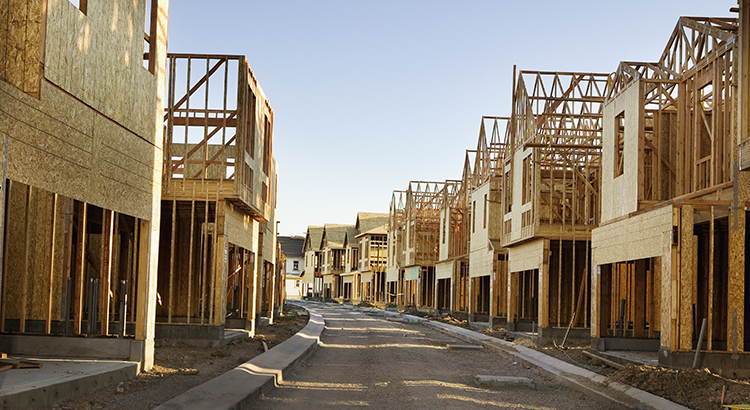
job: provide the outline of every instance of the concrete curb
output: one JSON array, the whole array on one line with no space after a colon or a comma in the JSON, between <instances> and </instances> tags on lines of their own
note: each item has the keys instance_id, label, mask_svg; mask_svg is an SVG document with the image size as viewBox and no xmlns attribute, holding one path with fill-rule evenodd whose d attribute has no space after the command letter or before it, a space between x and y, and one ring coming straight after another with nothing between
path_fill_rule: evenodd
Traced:
<instances>
[{"instance_id":1,"label":"concrete curb","mask_svg":"<svg viewBox=\"0 0 750 410\"><path fill-rule=\"evenodd\" d=\"M305 358L318 347L320 338L325 326L322 316L315 310L301 304L295 304L306 309L310 315L308 324L299 332L279 345L243 364L160 405L154 410L181 409L193 409L232 410L246 408L256 400L261 394L266 393L275 387L292 370Z\"/></svg>"},{"instance_id":2,"label":"concrete curb","mask_svg":"<svg viewBox=\"0 0 750 410\"><path fill-rule=\"evenodd\" d=\"M559 382L605 404L622 409L677 410L689 410L688 408L642 390L616 382L609 381L607 377L573 365L532 349L466 329L435 321L427 321L426 324L459 337L481 343L520 362L537 368Z\"/></svg>"}]
</instances>

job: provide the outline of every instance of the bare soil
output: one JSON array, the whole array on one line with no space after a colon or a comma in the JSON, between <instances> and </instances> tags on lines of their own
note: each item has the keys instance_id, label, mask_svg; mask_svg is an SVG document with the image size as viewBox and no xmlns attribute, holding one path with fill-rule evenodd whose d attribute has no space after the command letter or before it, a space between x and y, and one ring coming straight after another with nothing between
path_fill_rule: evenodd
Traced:
<instances>
[{"instance_id":1,"label":"bare soil","mask_svg":"<svg viewBox=\"0 0 750 410\"><path fill-rule=\"evenodd\" d=\"M274 325L265 325L258 328L254 339L234 339L224 349L211 348L179 347L156 347L155 352L155 365L150 371L142 373L134 379L124 383L124 394L116 394L117 386L109 386L75 399L65 401L48 410L102 410L106 409L141 410L151 409L188 390L228 371L264 352L262 340L266 342L269 349L289 338L305 326L309 317L304 310L295 310L275 319Z\"/></svg>"},{"instance_id":2,"label":"bare soil","mask_svg":"<svg viewBox=\"0 0 750 410\"><path fill-rule=\"evenodd\" d=\"M660 367L627 365L624 369L618 370L608 366L600 360L584 355L582 351L589 351L596 354L588 345L575 345L562 348L556 346L536 347L531 339L514 337L503 328L483 330L485 334L531 348L561 360L606 376L612 381L626 384L662 397L679 404L697 410L719 410L722 404L750 404L750 380L727 379L704 369L700 369L679 371Z\"/></svg>"}]
</instances>

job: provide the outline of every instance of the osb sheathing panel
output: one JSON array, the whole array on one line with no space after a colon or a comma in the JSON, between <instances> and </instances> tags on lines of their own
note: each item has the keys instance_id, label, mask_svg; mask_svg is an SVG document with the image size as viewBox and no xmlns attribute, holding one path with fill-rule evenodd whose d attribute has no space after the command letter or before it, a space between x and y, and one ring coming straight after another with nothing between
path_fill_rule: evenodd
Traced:
<instances>
[{"instance_id":1,"label":"osb sheathing panel","mask_svg":"<svg viewBox=\"0 0 750 410\"><path fill-rule=\"evenodd\" d=\"M545 240L537 240L514 246L508 248L509 272L516 272L535 269L539 269L541 267L543 260L544 246Z\"/></svg>"},{"instance_id":2,"label":"osb sheathing panel","mask_svg":"<svg viewBox=\"0 0 750 410\"><path fill-rule=\"evenodd\" d=\"M526 204L522 204L523 176L523 159L533 153L533 149L529 148L525 150L519 149L514 153L513 159L512 188L511 228L511 241L513 241L521 239L522 219L521 221L522 213L532 208L533 201L530 201Z\"/></svg>"},{"instance_id":3,"label":"osb sheathing panel","mask_svg":"<svg viewBox=\"0 0 750 410\"><path fill-rule=\"evenodd\" d=\"M51 273L51 242L52 238L54 195L49 192L35 189L31 191L30 204L29 246L25 312L27 320L46 320L48 312L50 289L52 293L52 319L60 318L59 298L62 292L62 248L63 240L62 223L64 216L63 202L59 201L56 210L58 228L55 233L55 270ZM16 319L20 318L23 276L26 268L24 261L26 249L26 186L13 182L8 210L9 224L7 234L7 269L5 277L5 294L6 318Z\"/></svg>"},{"instance_id":4,"label":"osb sheathing panel","mask_svg":"<svg viewBox=\"0 0 750 410\"><path fill-rule=\"evenodd\" d=\"M0 5L0 80L6 81L21 90L38 97L39 85L42 75L42 67L45 9L45 0L1 0Z\"/></svg>"},{"instance_id":5,"label":"osb sheathing panel","mask_svg":"<svg viewBox=\"0 0 750 410\"><path fill-rule=\"evenodd\" d=\"M470 252L474 252L482 249L487 250L488 246L488 228L489 222L485 227L484 220L485 216L484 212L485 208L485 196L488 200L487 205L489 205L490 184L488 182L476 188L470 195L470 204L475 204L476 213L473 215L472 228L470 231ZM487 221L489 221L489 215L487 215Z\"/></svg>"},{"instance_id":6,"label":"osb sheathing panel","mask_svg":"<svg viewBox=\"0 0 750 410\"><path fill-rule=\"evenodd\" d=\"M627 219L596 228L592 232L592 266L624 261L628 261L653 257L662 256L662 250L663 233L672 233L672 206L667 206L631 217Z\"/></svg>"},{"instance_id":7,"label":"osb sheathing panel","mask_svg":"<svg viewBox=\"0 0 750 410\"><path fill-rule=\"evenodd\" d=\"M398 280L399 269L396 267L388 267L386 270L386 282L394 282Z\"/></svg>"},{"instance_id":8,"label":"osb sheathing panel","mask_svg":"<svg viewBox=\"0 0 750 410\"><path fill-rule=\"evenodd\" d=\"M451 230L450 225L450 220L446 218L450 215L450 207L443 207L440 211L440 223L439 246L439 260L443 261L447 259L449 254Z\"/></svg>"},{"instance_id":9,"label":"osb sheathing panel","mask_svg":"<svg viewBox=\"0 0 750 410\"><path fill-rule=\"evenodd\" d=\"M677 269L672 265L677 263L677 246L673 246L672 239L672 232L662 232L662 243L661 247L662 251L660 276L661 280L661 297L660 310L656 312L660 315L660 328L661 346L672 349L673 345L673 341L677 340L677 335L672 335L673 328L675 328L678 315L676 301L679 294L677 288ZM674 214L678 213L680 209L675 209ZM676 342L674 346L676 349Z\"/></svg>"},{"instance_id":10,"label":"osb sheathing panel","mask_svg":"<svg viewBox=\"0 0 750 410\"><path fill-rule=\"evenodd\" d=\"M225 201L225 236L228 242L246 249L252 249L254 243L257 242L257 231L251 217L241 212L230 204Z\"/></svg>"},{"instance_id":11,"label":"osb sheathing panel","mask_svg":"<svg viewBox=\"0 0 750 410\"><path fill-rule=\"evenodd\" d=\"M494 255L493 251L489 250L485 247L484 249L473 250L469 255L469 277L472 278L490 275L493 269Z\"/></svg>"},{"instance_id":12,"label":"osb sheathing panel","mask_svg":"<svg viewBox=\"0 0 750 410\"><path fill-rule=\"evenodd\" d=\"M453 259L437 263L436 262L435 269L435 276L436 280L443 279L452 279L453 270L454 266L454 261Z\"/></svg>"},{"instance_id":13,"label":"osb sheathing panel","mask_svg":"<svg viewBox=\"0 0 750 410\"><path fill-rule=\"evenodd\" d=\"M158 86L164 79L167 7L165 1L160 2L158 34L152 33L152 44L157 56L157 74L152 74L143 65L145 18L145 0L129 0L93 1L88 3L86 15L67 0L49 0L46 30L45 77L88 105L152 143L157 143L155 136L157 115L162 111L162 92Z\"/></svg>"},{"instance_id":14,"label":"osb sheathing panel","mask_svg":"<svg viewBox=\"0 0 750 410\"><path fill-rule=\"evenodd\" d=\"M70 98L47 82L42 82L42 100L37 100L0 81L0 132L9 134L8 159L8 177L27 184L95 205L147 220L152 216L151 204L154 192L160 192L158 173L160 169L155 160L161 154L156 154L154 146L107 119L79 102Z\"/></svg>"},{"instance_id":15,"label":"osb sheathing panel","mask_svg":"<svg viewBox=\"0 0 750 410\"><path fill-rule=\"evenodd\" d=\"M639 164L643 161L638 154L641 143L641 122L643 107L640 88L641 84L640 80L636 80L625 90L603 108L602 147L601 220L604 222L637 210L638 204L638 180ZM614 148L615 140L615 117L624 111L625 121L625 130L624 163L623 174L614 178L615 158Z\"/></svg>"},{"instance_id":16,"label":"osb sheathing panel","mask_svg":"<svg viewBox=\"0 0 750 410\"><path fill-rule=\"evenodd\" d=\"M693 300L694 272L694 259L697 255L694 255L693 216L694 211L692 206L686 205L681 208L680 239L679 302L679 350L692 350L692 306L695 301Z\"/></svg>"},{"instance_id":17,"label":"osb sheathing panel","mask_svg":"<svg viewBox=\"0 0 750 410\"><path fill-rule=\"evenodd\" d=\"M737 313L736 326L736 332L737 338L736 345L738 351L744 351L744 322L745 306L744 302L745 298L745 253L746 249L745 238L746 216L745 212L730 211L729 220L729 261L728 284L729 293L728 296L728 315L727 319L728 327L728 350L734 351L734 336L735 332L733 329L734 318L733 317L735 308ZM736 223L737 229L734 228Z\"/></svg>"}]
</instances>

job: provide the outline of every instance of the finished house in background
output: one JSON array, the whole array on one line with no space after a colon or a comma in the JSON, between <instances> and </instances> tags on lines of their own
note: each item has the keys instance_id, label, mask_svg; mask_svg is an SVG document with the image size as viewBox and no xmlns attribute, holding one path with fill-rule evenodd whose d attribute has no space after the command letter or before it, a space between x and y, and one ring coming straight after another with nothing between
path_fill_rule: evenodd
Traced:
<instances>
[{"instance_id":1,"label":"finished house in background","mask_svg":"<svg viewBox=\"0 0 750 410\"><path fill-rule=\"evenodd\" d=\"M750 356L743 354L750 340L748 305L746 241L750 154L747 111L750 95L748 82L750 41L735 18L680 17L658 62L622 62L608 84L603 117L601 226L592 232L592 264L596 270L592 284L592 328L593 348L659 350L659 363L682 368L692 365L697 344L702 344L700 365L728 374L750 374ZM747 23L750 10L740 7L741 17Z\"/></svg>"},{"instance_id":2,"label":"finished house in background","mask_svg":"<svg viewBox=\"0 0 750 410\"><path fill-rule=\"evenodd\" d=\"M276 166L272 150L273 112L248 63L245 56L186 54L168 54L169 77L164 122L166 132L164 154L161 237L158 287L161 303L157 311L157 337L162 343L221 344L225 327L239 327L253 332L269 295L276 254L275 234Z\"/></svg>"},{"instance_id":3,"label":"finished house in background","mask_svg":"<svg viewBox=\"0 0 750 410\"><path fill-rule=\"evenodd\" d=\"M163 116L168 9L168 0L138 1L81 2L77 6L68 1L27 0L4 5L0 17L0 147L5 181L3 210L2 287L0 318L0 352L37 356L72 356L139 361L143 370L153 365L154 331L163 148Z\"/></svg>"},{"instance_id":4,"label":"finished house in background","mask_svg":"<svg viewBox=\"0 0 750 410\"><path fill-rule=\"evenodd\" d=\"M345 267L346 251L344 247L344 240L347 230L354 227L352 225L336 224L324 224L320 244L320 248L322 256L323 297L333 299L341 299L343 294L344 288L343 281L340 275L345 271Z\"/></svg>"},{"instance_id":5,"label":"finished house in background","mask_svg":"<svg viewBox=\"0 0 750 410\"><path fill-rule=\"evenodd\" d=\"M322 297L323 293L323 286L322 267L323 255L320 247L323 231L323 227L315 226L308 226L304 242L303 249L305 256L305 264L304 273L302 277L302 283L310 289L307 296Z\"/></svg>"},{"instance_id":6,"label":"finished house in background","mask_svg":"<svg viewBox=\"0 0 750 410\"><path fill-rule=\"evenodd\" d=\"M280 245L285 258L284 269L286 298L291 299L299 299L303 296L307 295L309 289L307 285L302 283L302 279L305 269L305 255L303 250L305 238L301 236L278 236L277 240Z\"/></svg>"}]
</instances>

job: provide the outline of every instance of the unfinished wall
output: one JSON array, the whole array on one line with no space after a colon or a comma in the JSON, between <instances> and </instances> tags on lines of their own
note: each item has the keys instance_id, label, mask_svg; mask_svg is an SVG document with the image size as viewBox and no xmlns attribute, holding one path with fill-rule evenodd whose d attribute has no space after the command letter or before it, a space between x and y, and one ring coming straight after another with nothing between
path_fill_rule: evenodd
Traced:
<instances>
[{"instance_id":1,"label":"unfinished wall","mask_svg":"<svg viewBox=\"0 0 750 410\"><path fill-rule=\"evenodd\" d=\"M528 270L539 269L543 262L544 250L544 244L545 240L541 239L528 242L509 248L508 247L509 272L516 272Z\"/></svg>"},{"instance_id":2,"label":"unfinished wall","mask_svg":"<svg viewBox=\"0 0 750 410\"><path fill-rule=\"evenodd\" d=\"M643 115L642 83L637 79L627 87L621 94L604 106L602 124L602 150L601 219L602 223L638 210L638 190L639 172L643 165L642 150L642 126L640 122ZM615 136L618 125L614 117L624 113L624 130L623 173L615 178Z\"/></svg>"},{"instance_id":3,"label":"unfinished wall","mask_svg":"<svg viewBox=\"0 0 750 410\"><path fill-rule=\"evenodd\" d=\"M162 91L155 93L163 80L162 73L152 74L143 64L144 45L143 36L150 11L146 10L146 0L90 1L87 5L87 14L83 13L68 0L51 0L47 2L48 11L45 53L45 78L68 92L88 105L156 145L154 125L162 115ZM162 4L159 11L159 24L167 26L167 6ZM166 50L166 29L153 39L163 46L162 52ZM158 67L164 67L165 53L157 53L160 59ZM107 39L105 44L101 39Z\"/></svg>"},{"instance_id":4,"label":"unfinished wall","mask_svg":"<svg viewBox=\"0 0 750 410\"><path fill-rule=\"evenodd\" d=\"M616 222L592 230L592 266L624 261L631 261L653 257L662 256L663 252L662 246L665 234L672 234L672 206L665 206L656 210L643 213L624 220Z\"/></svg>"}]
</instances>

